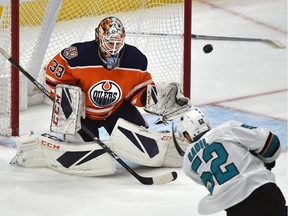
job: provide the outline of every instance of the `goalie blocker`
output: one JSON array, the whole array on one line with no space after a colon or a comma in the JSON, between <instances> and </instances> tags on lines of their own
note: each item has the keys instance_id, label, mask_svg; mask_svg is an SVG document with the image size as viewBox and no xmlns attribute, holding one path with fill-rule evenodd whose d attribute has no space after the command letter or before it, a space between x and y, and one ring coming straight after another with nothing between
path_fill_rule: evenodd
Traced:
<instances>
[{"instance_id":1,"label":"goalie blocker","mask_svg":"<svg viewBox=\"0 0 288 216\"><path fill-rule=\"evenodd\" d=\"M85 97L80 87L69 85L61 84L57 84L55 91L55 96L54 100L52 116L51 120L50 129L53 132L65 134L74 134L81 129L81 117L85 119Z\"/></svg>"},{"instance_id":2,"label":"goalie blocker","mask_svg":"<svg viewBox=\"0 0 288 216\"><path fill-rule=\"evenodd\" d=\"M98 176L115 174L116 170L115 161L101 146L94 142L76 143L68 143L61 139L49 134L37 135L34 134L22 137L17 139L17 152L11 163L19 166L28 167L47 167L60 172L70 174L85 176ZM108 146L118 155L129 160L142 165L153 167L181 167L183 159L177 152L172 141L172 136L170 132L151 132L144 128L133 124L122 119L119 119L111 135L110 139L103 142ZM183 149L187 149L188 143L182 142L179 138L179 143Z\"/></svg>"}]
</instances>

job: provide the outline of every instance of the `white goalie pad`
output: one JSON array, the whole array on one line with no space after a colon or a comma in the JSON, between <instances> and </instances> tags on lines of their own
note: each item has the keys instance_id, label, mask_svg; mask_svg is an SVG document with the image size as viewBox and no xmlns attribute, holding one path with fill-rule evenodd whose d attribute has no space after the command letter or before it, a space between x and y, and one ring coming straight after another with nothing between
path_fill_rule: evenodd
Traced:
<instances>
[{"instance_id":1,"label":"white goalie pad","mask_svg":"<svg viewBox=\"0 0 288 216\"><path fill-rule=\"evenodd\" d=\"M20 137L16 138L17 147L16 156L11 160L10 164L17 165L23 167L34 168L32 167L38 168L43 167L47 167L43 156L41 147L38 140L39 136L40 135L30 134L31 135L27 135Z\"/></svg>"},{"instance_id":2,"label":"white goalie pad","mask_svg":"<svg viewBox=\"0 0 288 216\"><path fill-rule=\"evenodd\" d=\"M177 83L171 83L167 84L157 84L156 88L154 85L148 85L147 90L147 96L146 105L144 109L147 112L152 114L159 115L160 117L157 122L162 123L160 122L165 122L169 120L172 120L176 118L186 111L191 108L191 103L190 99L184 96L181 89L180 85Z\"/></svg>"},{"instance_id":3,"label":"white goalie pad","mask_svg":"<svg viewBox=\"0 0 288 216\"><path fill-rule=\"evenodd\" d=\"M94 142L86 143L68 143L50 134L37 135L33 134L31 135L23 136L17 139L17 149L16 156L11 160L10 164L16 165L29 168L40 168L47 167L56 171L68 174L83 176L100 176L113 174L116 172L116 168L114 160L101 146Z\"/></svg>"},{"instance_id":4,"label":"white goalie pad","mask_svg":"<svg viewBox=\"0 0 288 216\"><path fill-rule=\"evenodd\" d=\"M182 167L183 158L177 152L174 145L171 132L151 132L145 128L138 126L127 121L122 119L119 119L116 124L110 137L110 141L111 149L118 155L129 160L142 165L154 167L159 167L163 166L168 167Z\"/></svg>"},{"instance_id":5,"label":"white goalie pad","mask_svg":"<svg viewBox=\"0 0 288 216\"><path fill-rule=\"evenodd\" d=\"M56 86L54 103L50 127L50 130L53 132L65 134L74 134L81 129L81 117L85 118L85 101L84 94L80 87L68 85L60 84Z\"/></svg>"},{"instance_id":6,"label":"white goalie pad","mask_svg":"<svg viewBox=\"0 0 288 216\"><path fill-rule=\"evenodd\" d=\"M48 167L59 172L76 175L85 176L97 176L110 175L116 173L116 168L115 163L113 159L101 146L94 142L78 143L68 143L49 134L44 134L39 137L39 140L42 147L43 156Z\"/></svg>"}]
</instances>

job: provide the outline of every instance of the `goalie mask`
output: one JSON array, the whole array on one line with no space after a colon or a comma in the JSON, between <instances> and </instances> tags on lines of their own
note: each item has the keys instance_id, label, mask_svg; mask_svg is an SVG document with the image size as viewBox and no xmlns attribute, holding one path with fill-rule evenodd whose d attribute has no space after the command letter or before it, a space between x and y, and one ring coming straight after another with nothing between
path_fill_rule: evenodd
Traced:
<instances>
[{"instance_id":1,"label":"goalie mask","mask_svg":"<svg viewBox=\"0 0 288 216\"><path fill-rule=\"evenodd\" d=\"M104 64L105 67L110 70L115 68L115 67L119 66L120 60L120 52L124 46L125 34L125 30L123 25L119 19L115 17L107 17L101 21L96 29L95 28L96 33L95 37L99 45L99 55Z\"/></svg>"},{"instance_id":2,"label":"goalie mask","mask_svg":"<svg viewBox=\"0 0 288 216\"><path fill-rule=\"evenodd\" d=\"M180 122L178 128L178 133L182 140L186 139L187 141L191 143L197 141L203 134L211 129L208 119L205 116L200 110L196 108L186 113L182 116L181 115Z\"/></svg>"}]
</instances>

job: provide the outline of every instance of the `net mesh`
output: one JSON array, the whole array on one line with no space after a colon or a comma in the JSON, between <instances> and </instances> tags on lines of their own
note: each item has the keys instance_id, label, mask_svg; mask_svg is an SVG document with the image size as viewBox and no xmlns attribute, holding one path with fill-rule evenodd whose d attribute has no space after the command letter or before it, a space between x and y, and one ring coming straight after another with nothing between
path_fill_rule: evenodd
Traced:
<instances>
[{"instance_id":1,"label":"net mesh","mask_svg":"<svg viewBox=\"0 0 288 216\"><path fill-rule=\"evenodd\" d=\"M76 42L91 40L95 39L95 28L102 19L110 15L118 17L122 22L127 32L126 43L134 45L144 53L148 59L148 70L152 75L156 82L179 82L182 86L183 74L183 44L184 22L184 0L108 0L104 1L96 0L21 0L20 5L20 65L41 83L44 84L44 69L49 60L61 50ZM13 88L10 83L10 63L0 55L0 86L1 90L0 97L1 113L0 134L10 134L11 104L11 92ZM0 4L0 45L7 53L11 53L11 12L10 1L3 1L2 6ZM33 95L36 87L29 83L28 90L28 95Z\"/></svg>"}]
</instances>

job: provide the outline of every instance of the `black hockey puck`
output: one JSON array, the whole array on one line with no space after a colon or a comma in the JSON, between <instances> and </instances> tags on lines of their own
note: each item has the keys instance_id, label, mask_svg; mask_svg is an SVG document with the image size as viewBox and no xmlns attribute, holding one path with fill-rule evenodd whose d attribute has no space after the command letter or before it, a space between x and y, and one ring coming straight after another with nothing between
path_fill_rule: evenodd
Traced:
<instances>
[{"instance_id":1,"label":"black hockey puck","mask_svg":"<svg viewBox=\"0 0 288 216\"><path fill-rule=\"evenodd\" d=\"M213 46L210 44L206 44L203 48L204 53L209 53L213 51Z\"/></svg>"}]
</instances>

